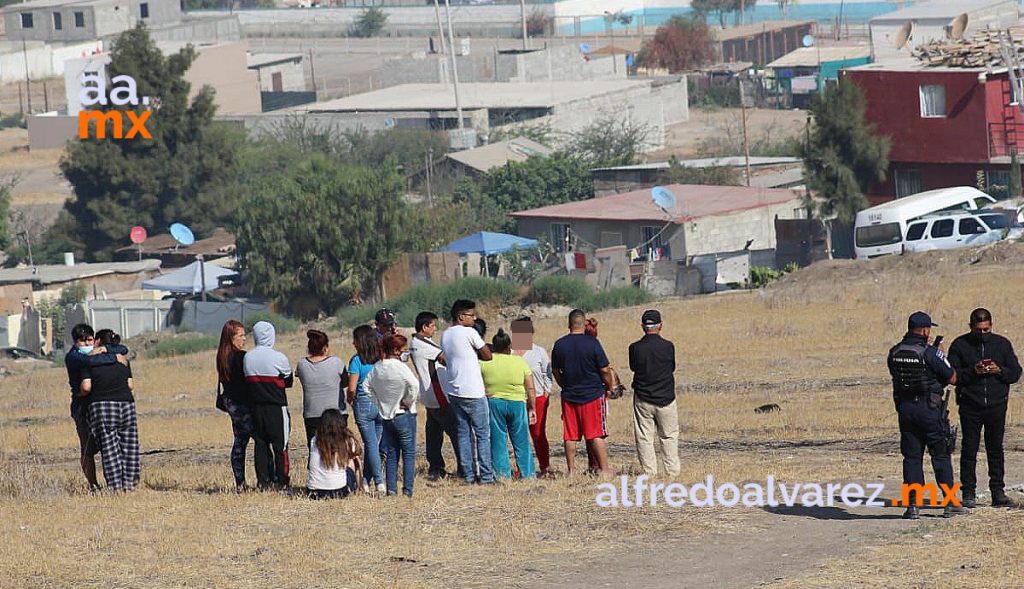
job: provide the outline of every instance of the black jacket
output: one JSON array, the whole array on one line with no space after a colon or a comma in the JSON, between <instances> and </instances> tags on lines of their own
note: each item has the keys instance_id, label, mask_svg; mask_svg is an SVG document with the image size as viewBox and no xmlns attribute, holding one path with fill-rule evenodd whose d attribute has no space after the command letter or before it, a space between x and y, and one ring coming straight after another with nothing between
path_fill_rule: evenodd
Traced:
<instances>
[{"instance_id":1,"label":"black jacket","mask_svg":"<svg viewBox=\"0 0 1024 589\"><path fill-rule=\"evenodd\" d=\"M633 388L636 399L661 407L665 407L676 400L674 377L674 372L676 367L674 345L659 335L646 334L639 340L628 347L629 368L634 372Z\"/></svg>"},{"instance_id":2,"label":"black jacket","mask_svg":"<svg viewBox=\"0 0 1024 589\"><path fill-rule=\"evenodd\" d=\"M957 374L956 392L958 405L973 405L979 407L996 406L1007 403L1009 387L1021 378L1022 369L1009 340L997 334L990 334L988 342L983 342L979 336L971 332L955 339L950 347L948 357ZM975 372L975 365L983 359L990 359L996 363L1002 371L998 374L980 375Z\"/></svg>"}]
</instances>

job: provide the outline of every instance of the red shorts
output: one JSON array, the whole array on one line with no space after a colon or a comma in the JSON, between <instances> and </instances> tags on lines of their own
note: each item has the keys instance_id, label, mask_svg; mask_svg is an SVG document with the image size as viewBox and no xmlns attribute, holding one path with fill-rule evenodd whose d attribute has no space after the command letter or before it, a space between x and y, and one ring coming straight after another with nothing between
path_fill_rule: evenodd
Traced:
<instances>
[{"instance_id":1,"label":"red shorts","mask_svg":"<svg viewBox=\"0 0 1024 589\"><path fill-rule=\"evenodd\" d=\"M562 400L563 439L567 441L590 440L607 437L607 418L608 406L606 397L602 395L599 399L583 404L574 403Z\"/></svg>"}]
</instances>

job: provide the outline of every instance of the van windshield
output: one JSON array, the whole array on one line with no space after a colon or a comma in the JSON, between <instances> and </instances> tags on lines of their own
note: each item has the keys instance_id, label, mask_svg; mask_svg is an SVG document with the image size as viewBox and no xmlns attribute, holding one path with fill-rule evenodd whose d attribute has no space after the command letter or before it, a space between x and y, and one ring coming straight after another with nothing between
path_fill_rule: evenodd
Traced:
<instances>
[{"instance_id":1,"label":"van windshield","mask_svg":"<svg viewBox=\"0 0 1024 589\"><path fill-rule=\"evenodd\" d=\"M855 237L856 247L872 247L896 244L901 242L902 238L901 228L899 223L894 222L885 224L857 227Z\"/></svg>"}]
</instances>

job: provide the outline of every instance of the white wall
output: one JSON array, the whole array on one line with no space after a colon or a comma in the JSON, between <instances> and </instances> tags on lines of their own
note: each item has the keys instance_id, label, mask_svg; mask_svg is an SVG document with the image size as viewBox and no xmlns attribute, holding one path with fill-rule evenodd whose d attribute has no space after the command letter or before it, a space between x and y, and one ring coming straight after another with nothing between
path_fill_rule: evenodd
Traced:
<instances>
[{"instance_id":1,"label":"white wall","mask_svg":"<svg viewBox=\"0 0 1024 589\"><path fill-rule=\"evenodd\" d=\"M703 217L685 224L686 255L691 256L743 250L747 240L753 239L751 250L763 250L776 248L775 218L786 219L802 218L803 210L801 198L794 192L794 199L785 203L722 215Z\"/></svg>"},{"instance_id":2,"label":"white wall","mask_svg":"<svg viewBox=\"0 0 1024 589\"><path fill-rule=\"evenodd\" d=\"M64 46L42 45L33 46L29 44L24 51L20 49L9 50L0 55L0 83L6 84L11 83L24 82L26 75L26 61L28 65L28 72L30 79L34 81L46 78L63 76L65 72L65 61L87 54L103 50L103 42L99 40Z\"/></svg>"}]
</instances>

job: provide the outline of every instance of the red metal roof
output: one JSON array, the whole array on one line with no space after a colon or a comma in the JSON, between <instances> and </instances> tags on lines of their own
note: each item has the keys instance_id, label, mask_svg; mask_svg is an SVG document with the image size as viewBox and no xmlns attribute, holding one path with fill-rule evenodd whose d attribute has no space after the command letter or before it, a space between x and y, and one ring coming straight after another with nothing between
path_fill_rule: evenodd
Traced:
<instances>
[{"instance_id":1,"label":"red metal roof","mask_svg":"<svg viewBox=\"0 0 1024 589\"><path fill-rule=\"evenodd\" d=\"M801 198L802 194L794 190L731 186L687 185L674 184L666 186L675 195L677 203L675 210L669 211L676 223L704 217L728 214L761 207L780 204ZM549 206L511 213L511 217L620 221L666 221L665 213L652 203L650 188L615 195Z\"/></svg>"}]
</instances>

